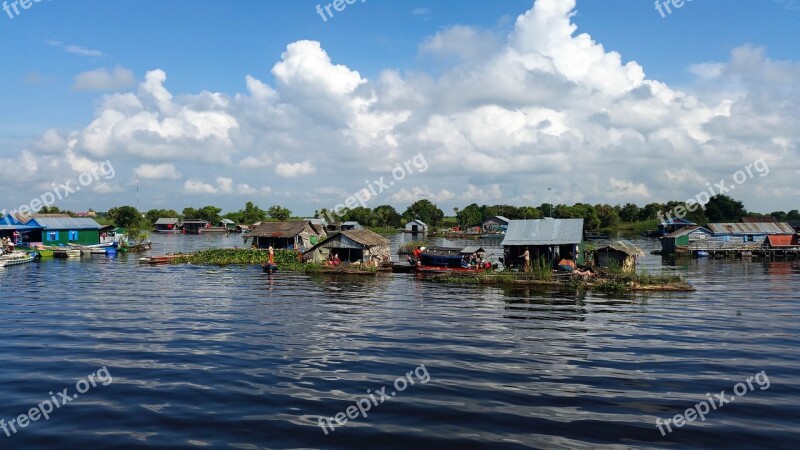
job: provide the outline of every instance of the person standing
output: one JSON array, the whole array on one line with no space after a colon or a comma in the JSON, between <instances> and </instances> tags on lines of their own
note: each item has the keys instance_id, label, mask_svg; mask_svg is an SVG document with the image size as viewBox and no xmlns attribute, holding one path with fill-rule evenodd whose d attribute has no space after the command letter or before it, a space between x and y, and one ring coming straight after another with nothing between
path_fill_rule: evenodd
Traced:
<instances>
[{"instance_id":1,"label":"person standing","mask_svg":"<svg viewBox=\"0 0 800 450\"><path fill-rule=\"evenodd\" d=\"M530 262L530 253L528 248L526 247L525 251L522 256L523 256L524 262L524 271L526 272L530 272L530 267L531 269Z\"/></svg>"},{"instance_id":2,"label":"person standing","mask_svg":"<svg viewBox=\"0 0 800 450\"><path fill-rule=\"evenodd\" d=\"M269 259L269 264L272 265L274 264L274 250L272 245L269 245L268 249Z\"/></svg>"}]
</instances>

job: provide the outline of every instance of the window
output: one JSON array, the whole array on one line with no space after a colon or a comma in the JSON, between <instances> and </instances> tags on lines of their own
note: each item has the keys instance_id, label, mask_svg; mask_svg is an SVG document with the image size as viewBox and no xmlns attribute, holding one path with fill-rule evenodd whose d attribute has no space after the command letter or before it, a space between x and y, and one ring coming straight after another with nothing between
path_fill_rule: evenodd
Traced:
<instances>
[{"instance_id":1,"label":"window","mask_svg":"<svg viewBox=\"0 0 800 450\"><path fill-rule=\"evenodd\" d=\"M78 231L69 231L68 234L68 240L71 241L78 241Z\"/></svg>"},{"instance_id":2,"label":"window","mask_svg":"<svg viewBox=\"0 0 800 450\"><path fill-rule=\"evenodd\" d=\"M51 232L47 232L47 237L48 241L58 241L59 239L59 232L55 231L49 231Z\"/></svg>"}]
</instances>

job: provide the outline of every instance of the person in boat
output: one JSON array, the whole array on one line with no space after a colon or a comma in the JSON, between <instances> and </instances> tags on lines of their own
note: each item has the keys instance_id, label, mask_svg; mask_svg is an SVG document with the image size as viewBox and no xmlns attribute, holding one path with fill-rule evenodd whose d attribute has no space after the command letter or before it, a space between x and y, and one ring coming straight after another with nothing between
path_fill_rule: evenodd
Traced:
<instances>
[{"instance_id":1,"label":"person in boat","mask_svg":"<svg viewBox=\"0 0 800 450\"><path fill-rule=\"evenodd\" d=\"M425 249L425 247L421 247L417 246L413 251L414 260L416 261L420 261L420 257L422 253Z\"/></svg>"},{"instance_id":2,"label":"person in boat","mask_svg":"<svg viewBox=\"0 0 800 450\"><path fill-rule=\"evenodd\" d=\"M270 265L274 265L274 249L272 245L269 245L268 250L269 259L269 263Z\"/></svg>"}]
</instances>

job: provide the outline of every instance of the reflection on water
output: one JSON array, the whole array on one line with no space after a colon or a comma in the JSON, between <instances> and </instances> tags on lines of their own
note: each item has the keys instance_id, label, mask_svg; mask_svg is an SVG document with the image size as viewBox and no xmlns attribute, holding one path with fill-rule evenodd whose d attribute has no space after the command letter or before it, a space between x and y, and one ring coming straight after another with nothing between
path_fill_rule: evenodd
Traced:
<instances>
[{"instance_id":1,"label":"reflection on water","mask_svg":"<svg viewBox=\"0 0 800 450\"><path fill-rule=\"evenodd\" d=\"M600 446L793 448L798 441L796 422L800 408L800 353L798 343L798 263L689 260L662 268L688 277L698 290L693 293L613 297L565 290L464 286L427 283L408 275L333 278L286 273L264 275L257 267L139 266L135 256L94 257L76 261L55 260L0 270L3 355L6 369L0 372L0 417L8 421L104 365L115 378L111 385L95 390L8 438L0 431L3 448L392 448L592 448ZM728 388L763 369L773 383L768 391L757 391L663 438L655 426L655 418L670 418L706 398L704 394ZM386 385L424 362L431 382L408 389L325 437L316 419L343 411L368 391ZM152 236L163 245L152 253L194 250L210 246L243 246L240 235ZM640 263L650 271L662 270L661 258L647 254Z\"/></svg>"}]
</instances>

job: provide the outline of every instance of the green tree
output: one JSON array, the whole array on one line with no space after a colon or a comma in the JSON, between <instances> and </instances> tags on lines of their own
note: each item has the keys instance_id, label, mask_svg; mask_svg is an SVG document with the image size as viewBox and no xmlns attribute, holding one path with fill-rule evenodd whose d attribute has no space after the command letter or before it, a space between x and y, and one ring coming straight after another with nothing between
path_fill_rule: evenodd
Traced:
<instances>
[{"instance_id":1,"label":"green tree","mask_svg":"<svg viewBox=\"0 0 800 450\"><path fill-rule=\"evenodd\" d=\"M650 203L645 206L640 210L638 218L639 221L645 221L655 219L658 217L658 213L663 212L664 208L663 204L655 203Z\"/></svg>"},{"instance_id":2,"label":"green tree","mask_svg":"<svg viewBox=\"0 0 800 450\"><path fill-rule=\"evenodd\" d=\"M401 223L401 215L397 212L395 208L389 205L380 205L373 209L373 216L375 221L374 226L389 227L398 227Z\"/></svg>"},{"instance_id":3,"label":"green tree","mask_svg":"<svg viewBox=\"0 0 800 450\"><path fill-rule=\"evenodd\" d=\"M459 226L464 227L468 227L481 224L485 218L484 215L484 211L476 203L472 203L458 212L456 218Z\"/></svg>"},{"instance_id":4,"label":"green tree","mask_svg":"<svg viewBox=\"0 0 800 450\"><path fill-rule=\"evenodd\" d=\"M636 205L632 203L628 203L623 206L618 215L620 219L624 222L629 223L638 221L641 211L641 209Z\"/></svg>"},{"instance_id":5,"label":"green tree","mask_svg":"<svg viewBox=\"0 0 800 450\"><path fill-rule=\"evenodd\" d=\"M227 218L239 224L253 224L259 222L265 221L267 217L267 213L252 202L247 202L244 209L238 211L225 214L224 218Z\"/></svg>"},{"instance_id":6,"label":"green tree","mask_svg":"<svg viewBox=\"0 0 800 450\"><path fill-rule=\"evenodd\" d=\"M443 211L427 199L422 199L409 206L403 214L403 218L408 221L418 219L429 225L434 226L438 224L443 219L444 215Z\"/></svg>"},{"instance_id":7,"label":"green tree","mask_svg":"<svg viewBox=\"0 0 800 450\"><path fill-rule=\"evenodd\" d=\"M272 205L267 211L268 216L273 219L280 221L284 221L288 220L291 216L292 212L288 209L277 205Z\"/></svg>"},{"instance_id":8,"label":"green tree","mask_svg":"<svg viewBox=\"0 0 800 450\"><path fill-rule=\"evenodd\" d=\"M138 226L143 219L137 209L131 206L122 206L120 207L111 208L108 212L108 217L117 227L128 228Z\"/></svg>"},{"instance_id":9,"label":"green tree","mask_svg":"<svg viewBox=\"0 0 800 450\"><path fill-rule=\"evenodd\" d=\"M744 207L743 203L725 195L714 195L705 206L705 216L709 222L715 223L726 222L738 222L740 218L747 215L747 211Z\"/></svg>"},{"instance_id":10,"label":"green tree","mask_svg":"<svg viewBox=\"0 0 800 450\"><path fill-rule=\"evenodd\" d=\"M355 208L347 210L344 214L342 218L343 221L355 221L364 226L368 226L372 224L373 218L373 214L372 210L366 207L359 206Z\"/></svg>"},{"instance_id":11,"label":"green tree","mask_svg":"<svg viewBox=\"0 0 800 450\"><path fill-rule=\"evenodd\" d=\"M615 208L607 204L599 204L595 206L595 210L597 214L600 221L600 228L610 228L618 226L621 221L619 216Z\"/></svg>"}]
</instances>

